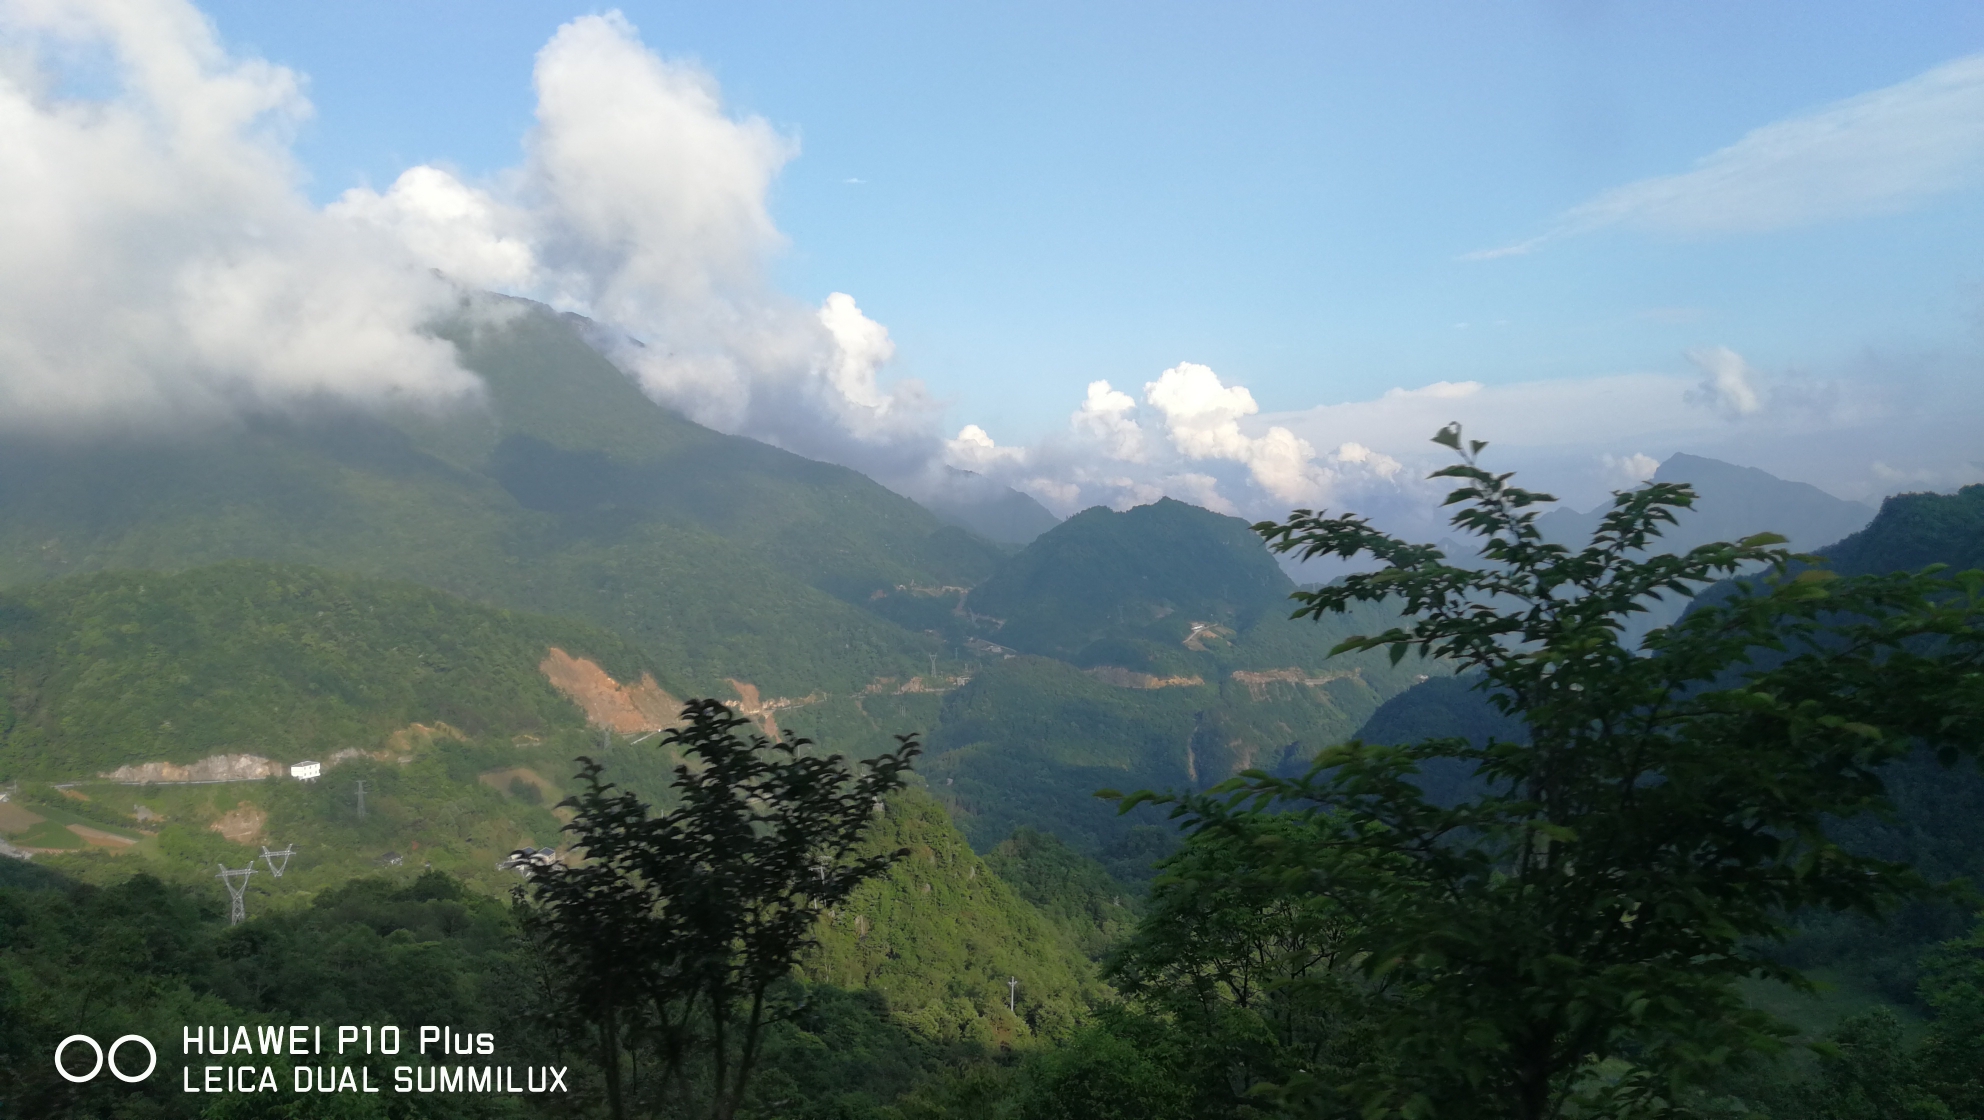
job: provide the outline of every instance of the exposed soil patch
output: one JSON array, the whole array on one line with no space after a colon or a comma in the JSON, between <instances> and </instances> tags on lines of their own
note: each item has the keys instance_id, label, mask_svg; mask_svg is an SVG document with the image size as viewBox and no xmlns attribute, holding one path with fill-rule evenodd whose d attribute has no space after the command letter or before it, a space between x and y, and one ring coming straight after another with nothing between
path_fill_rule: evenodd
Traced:
<instances>
[{"instance_id":1,"label":"exposed soil patch","mask_svg":"<svg viewBox=\"0 0 1984 1120\"><path fill-rule=\"evenodd\" d=\"M760 725L769 737L776 739L782 736L774 715L777 711L819 703L827 699L827 694L817 691L801 698L761 698L758 688L752 683L726 678L726 680L738 694L739 700L734 706L740 714Z\"/></svg>"},{"instance_id":2,"label":"exposed soil patch","mask_svg":"<svg viewBox=\"0 0 1984 1120\"><path fill-rule=\"evenodd\" d=\"M219 833L232 842L242 844L255 843L261 839L268 819L268 812L242 800L235 809L224 814L209 826L211 830Z\"/></svg>"},{"instance_id":3,"label":"exposed soil patch","mask_svg":"<svg viewBox=\"0 0 1984 1120\"><path fill-rule=\"evenodd\" d=\"M879 677L863 688L860 696L885 694L899 695L912 694L941 694L969 683L972 676L968 673L956 676L911 676L905 684L894 677ZM813 702L808 698L805 702Z\"/></svg>"},{"instance_id":4,"label":"exposed soil patch","mask_svg":"<svg viewBox=\"0 0 1984 1120\"><path fill-rule=\"evenodd\" d=\"M1231 675L1232 679L1246 687L1251 698L1256 701L1264 701L1267 697L1269 684L1280 683L1316 688L1339 679L1361 679L1361 670L1335 671L1325 672L1312 676L1300 667L1266 671L1234 671Z\"/></svg>"},{"instance_id":5,"label":"exposed soil patch","mask_svg":"<svg viewBox=\"0 0 1984 1120\"><path fill-rule=\"evenodd\" d=\"M116 850L132 846L137 842L133 839L81 824L68 824L67 829L85 841L88 845Z\"/></svg>"},{"instance_id":6,"label":"exposed soil patch","mask_svg":"<svg viewBox=\"0 0 1984 1120\"><path fill-rule=\"evenodd\" d=\"M1203 652L1208 648L1206 643L1210 641L1217 645L1224 645L1235 637L1235 631L1225 626L1195 621L1190 623L1190 630L1181 643L1186 648Z\"/></svg>"},{"instance_id":7,"label":"exposed soil patch","mask_svg":"<svg viewBox=\"0 0 1984 1120\"><path fill-rule=\"evenodd\" d=\"M1161 677L1116 666L1103 665L1091 668L1085 671L1104 683L1117 687L1148 690L1172 687L1201 686L1206 682L1198 675Z\"/></svg>"},{"instance_id":8,"label":"exposed soil patch","mask_svg":"<svg viewBox=\"0 0 1984 1120\"><path fill-rule=\"evenodd\" d=\"M444 722L437 721L433 726L416 722L394 732L388 737L387 746L394 752L410 754L420 749L430 747L437 741L446 740L459 742L466 741L466 736L459 730Z\"/></svg>"},{"instance_id":9,"label":"exposed soil patch","mask_svg":"<svg viewBox=\"0 0 1984 1120\"><path fill-rule=\"evenodd\" d=\"M12 802L0 802L0 834L5 834L25 832L34 826L43 822L44 818L20 805Z\"/></svg>"},{"instance_id":10,"label":"exposed soil patch","mask_svg":"<svg viewBox=\"0 0 1984 1120\"><path fill-rule=\"evenodd\" d=\"M682 703L664 691L649 674L643 673L640 681L629 686L616 681L596 663L588 659L574 657L556 647L550 647L539 668L551 684L580 707L589 723L622 734L634 734L655 730L674 725Z\"/></svg>"},{"instance_id":11,"label":"exposed soil patch","mask_svg":"<svg viewBox=\"0 0 1984 1120\"><path fill-rule=\"evenodd\" d=\"M112 781L135 784L148 782L171 783L254 780L287 775L287 767L281 763L259 756L242 753L209 756L187 767L167 762L152 762L125 766L99 776Z\"/></svg>"}]
</instances>

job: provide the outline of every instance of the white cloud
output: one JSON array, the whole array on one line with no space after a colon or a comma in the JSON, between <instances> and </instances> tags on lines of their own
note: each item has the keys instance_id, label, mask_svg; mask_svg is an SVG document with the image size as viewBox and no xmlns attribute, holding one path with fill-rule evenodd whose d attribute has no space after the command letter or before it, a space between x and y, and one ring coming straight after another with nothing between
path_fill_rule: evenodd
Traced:
<instances>
[{"instance_id":1,"label":"white cloud","mask_svg":"<svg viewBox=\"0 0 1984 1120\"><path fill-rule=\"evenodd\" d=\"M983 428L970 424L944 445L948 462L1031 493L1057 512L1066 513L1097 503L1123 508L1171 496L1226 513L1278 514L1297 504L1319 504L1349 493L1410 486L1398 460L1351 440L1325 454L1284 426L1272 425L1255 434L1242 429L1242 421L1260 411L1246 387L1228 384L1204 364L1179 363L1145 385L1142 402L1100 380L1090 383L1081 406L1071 415L1068 428L1031 447L999 446Z\"/></svg>"},{"instance_id":2,"label":"white cloud","mask_svg":"<svg viewBox=\"0 0 1984 1120\"><path fill-rule=\"evenodd\" d=\"M534 78L540 104L523 164L488 188L470 186L438 167L415 167L383 195L353 190L338 205L339 212L373 221L443 273L594 316L629 341L612 354L653 397L704 423L860 469L908 492L941 484L937 407L916 380L881 380L895 349L886 328L863 313L852 295L834 293L817 309L779 293L770 281L772 259L786 245L767 208L771 186L798 146L761 118L728 113L714 79L693 64L663 59L644 45L631 22L613 12L576 19L561 27L537 56Z\"/></svg>"},{"instance_id":3,"label":"white cloud","mask_svg":"<svg viewBox=\"0 0 1984 1120\"><path fill-rule=\"evenodd\" d=\"M1515 244L1467 255L1473 260L1525 254L1551 241L1618 225L1685 235L1752 233L1903 210L1931 197L1984 184L1984 53L1955 59L1902 82L1756 129L1732 144L1700 160L1691 171L1645 179L1609 190L1563 214L1548 232Z\"/></svg>"},{"instance_id":4,"label":"white cloud","mask_svg":"<svg viewBox=\"0 0 1984 1120\"><path fill-rule=\"evenodd\" d=\"M332 215L378 227L401 240L414 255L458 283L471 288L512 291L527 290L538 282L538 261L527 236L527 217L482 190L467 185L445 170L423 165L406 170L383 195L361 187L349 190L327 210Z\"/></svg>"},{"instance_id":5,"label":"white cloud","mask_svg":"<svg viewBox=\"0 0 1984 1120\"><path fill-rule=\"evenodd\" d=\"M1731 418L1753 415L1763 407L1763 400L1756 383L1757 373L1740 355L1723 345L1689 351L1688 357L1705 375L1701 383L1687 394L1689 402L1712 408Z\"/></svg>"},{"instance_id":6,"label":"white cloud","mask_svg":"<svg viewBox=\"0 0 1984 1120\"><path fill-rule=\"evenodd\" d=\"M301 175L288 152L289 133L311 112L296 76L285 68L229 56L200 12L178 0L15 0L0 7L6 58L0 69L0 361L0 412L9 424L166 423L248 407L278 407L327 396L359 400L444 401L474 393L479 383L455 364L451 347L422 333L421 324L454 302L454 292L383 236L312 208L296 188ZM91 82L66 81L87 64Z\"/></svg>"},{"instance_id":7,"label":"white cloud","mask_svg":"<svg viewBox=\"0 0 1984 1120\"><path fill-rule=\"evenodd\" d=\"M1601 465L1608 482L1620 488L1630 487L1649 480L1654 476L1660 464L1659 460L1643 453L1636 452L1625 456L1615 456L1608 453L1600 456Z\"/></svg>"}]
</instances>

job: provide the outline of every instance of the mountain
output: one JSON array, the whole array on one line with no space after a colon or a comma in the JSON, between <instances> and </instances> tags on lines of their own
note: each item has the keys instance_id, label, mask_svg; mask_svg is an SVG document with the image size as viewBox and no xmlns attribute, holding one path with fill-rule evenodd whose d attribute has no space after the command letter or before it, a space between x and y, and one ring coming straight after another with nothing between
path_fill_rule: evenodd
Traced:
<instances>
[{"instance_id":1,"label":"mountain","mask_svg":"<svg viewBox=\"0 0 1984 1120\"><path fill-rule=\"evenodd\" d=\"M1168 499L1121 512L1099 507L1079 513L1036 539L960 600L961 632L986 652L970 680L944 695L924 769L975 845L986 848L1023 826L1052 832L1084 855L1103 857L1132 838L1141 818L1125 818L1091 796L1096 789L1208 787L1246 767L1299 768L1314 750L1348 736L1384 700L1437 670L1411 660L1395 666L1383 654L1329 655L1343 637L1386 629L1394 617L1380 608L1312 623L1290 621L1292 584L1245 522Z\"/></svg>"},{"instance_id":2,"label":"mountain","mask_svg":"<svg viewBox=\"0 0 1984 1120\"><path fill-rule=\"evenodd\" d=\"M1965 486L1953 494L1917 493L1894 495L1884 501L1876 519L1864 529L1820 551L1835 571L1848 575L1899 570L1915 570L1937 562L1962 570L1984 567L1984 484Z\"/></svg>"},{"instance_id":3,"label":"mountain","mask_svg":"<svg viewBox=\"0 0 1984 1120\"><path fill-rule=\"evenodd\" d=\"M968 471L946 467L943 486L918 500L946 523L968 530L990 541L1009 546L1023 546L1059 523L1059 519L1033 498Z\"/></svg>"},{"instance_id":4,"label":"mountain","mask_svg":"<svg viewBox=\"0 0 1984 1120\"><path fill-rule=\"evenodd\" d=\"M1167 498L1120 513L1098 506L1082 512L1040 537L971 592L967 605L973 614L998 619L998 642L1013 649L1085 663L1110 654L1094 644L1152 642L1165 649L1189 641L1196 628L1250 626L1266 612L1281 608L1295 587L1245 522Z\"/></svg>"},{"instance_id":5,"label":"mountain","mask_svg":"<svg viewBox=\"0 0 1984 1120\"><path fill-rule=\"evenodd\" d=\"M585 742L586 714L545 675L547 658L588 665L604 679L648 683L661 719L674 714L651 661L626 639L583 623L492 609L420 586L257 562L235 562L176 573L105 572L0 592L0 682L0 778L82 779L120 767L154 762L187 765L215 755L247 753L282 763L325 758L340 750L381 751L410 725L446 726L467 740L575 734Z\"/></svg>"},{"instance_id":6,"label":"mountain","mask_svg":"<svg viewBox=\"0 0 1984 1120\"><path fill-rule=\"evenodd\" d=\"M246 416L223 426L168 433L0 437L0 586L108 568L175 570L237 558L298 563L423 584L486 604L586 620L627 638L683 689L740 696L736 680L771 700L824 694L813 715L823 727L862 725L850 697L879 677L904 677L944 650L941 641L900 627L867 607L900 587L974 584L1002 559L1002 550L854 472L701 427L654 403L587 345L567 319L526 302L478 297L442 329L488 386L481 403L438 415L410 410L383 416L327 406L296 413Z\"/></svg>"},{"instance_id":7,"label":"mountain","mask_svg":"<svg viewBox=\"0 0 1984 1120\"><path fill-rule=\"evenodd\" d=\"M438 328L487 386L482 401L455 410L370 413L327 406L164 435L0 437L0 585L22 596L22 650L43 648L35 619L96 617L63 597L98 594L65 578L101 571L180 573L236 561L305 566L457 596L388 609L468 627L496 625L474 611L514 611L583 628L623 684L646 672L666 694L724 696L768 729L795 730L864 755L906 730L926 733L937 792L982 850L1024 824L1057 833L1088 857L1144 840L1090 795L1099 786L1210 785L1245 765L1288 767L1347 732L1418 674L1375 657L1330 659L1328 649L1349 632L1386 626L1381 614L1317 625L1286 620L1291 584L1244 522L1169 500L1121 513L1097 508L1047 529L1014 553L851 471L710 430L655 404L584 340L585 323L524 301L481 296ZM8 764L25 776L75 777L129 762L183 762L236 747L268 757L376 749L381 729L442 721L485 749L466 716L421 715L412 701L387 701L414 648L451 665L467 656L437 631L387 644L365 702L339 708L301 685L262 673L296 651L260 643L261 616L240 615L242 645L176 690L142 675L113 641L99 670L79 653L50 671L51 682L121 672L132 699L82 687L20 702L27 721ZM103 584L102 616L145 627L171 613L150 599L165 583L122 575ZM217 620L275 603L187 592L171 627L229 629ZM965 477L959 493L1013 514L1009 541L1041 528L1043 511ZM522 627L531 642L551 643L545 620ZM543 653L513 658L505 672L525 673ZM537 772L551 801L559 776ZM301 598L348 594L325 584ZM546 695L536 682L510 699Z\"/></svg>"},{"instance_id":8,"label":"mountain","mask_svg":"<svg viewBox=\"0 0 1984 1120\"><path fill-rule=\"evenodd\" d=\"M1809 484L1780 479L1761 470L1679 452L1660 464L1652 481L1692 484L1698 496L1694 510L1680 513L1661 540L1660 548L1678 552L1717 540L1732 540L1767 531L1785 536L1795 551L1810 551L1838 541L1866 526L1876 511L1865 504L1837 498ZM1560 507L1538 518L1537 525L1549 541L1576 546L1586 543L1610 505L1581 513Z\"/></svg>"}]
</instances>

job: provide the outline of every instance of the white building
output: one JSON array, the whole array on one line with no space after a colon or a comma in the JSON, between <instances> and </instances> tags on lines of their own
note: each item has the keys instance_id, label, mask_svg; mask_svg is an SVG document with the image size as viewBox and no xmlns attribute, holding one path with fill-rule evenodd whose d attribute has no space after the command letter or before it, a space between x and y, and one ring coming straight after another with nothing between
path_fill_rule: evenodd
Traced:
<instances>
[{"instance_id":1,"label":"white building","mask_svg":"<svg viewBox=\"0 0 1984 1120\"><path fill-rule=\"evenodd\" d=\"M322 768L321 763L314 761L304 761L291 765L290 770L291 776L299 780L307 781L316 779L321 776Z\"/></svg>"}]
</instances>

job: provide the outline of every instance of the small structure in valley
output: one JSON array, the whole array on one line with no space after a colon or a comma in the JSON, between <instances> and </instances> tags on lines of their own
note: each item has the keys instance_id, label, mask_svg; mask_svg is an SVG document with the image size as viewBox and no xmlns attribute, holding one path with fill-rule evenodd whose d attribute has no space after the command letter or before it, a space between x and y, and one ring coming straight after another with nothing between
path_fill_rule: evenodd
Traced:
<instances>
[{"instance_id":1,"label":"small structure in valley","mask_svg":"<svg viewBox=\"0 0 1984 1120\"><path fill-rule=\"evenodd\" d=\"M321 776L322 770L322 763L315 761L303 761L290 765L290 777L304 781L314 780Z\"/></svg>"},{"instance_id":2,"label":"small structure in valley","mask_svg":"<svg viewBox=\"0 0 1984 1120\"><path fill-rule=\"evenodd\" d=\"M536 872L552 866L558 862L556 851L551 846L534 849L526 846L515 851L507 858L498 862L497 867L502 870L514 870L527 878Z\"/></svg>"}]
</instances>

